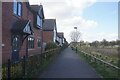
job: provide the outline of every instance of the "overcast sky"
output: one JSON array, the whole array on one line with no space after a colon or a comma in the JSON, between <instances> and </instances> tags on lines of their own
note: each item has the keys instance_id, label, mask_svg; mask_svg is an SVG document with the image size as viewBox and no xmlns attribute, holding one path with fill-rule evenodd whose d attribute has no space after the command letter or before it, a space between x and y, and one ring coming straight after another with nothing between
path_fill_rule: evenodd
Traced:
<instances>
[{"instance_id":1,"label":"overcast sky","mask_svg":"<svg viewBox=\"0 0 120 80\"><path fill-rule=\"evenodd\" d=\"M118 37L118 5L117 1L119 0L109 0L105 2L102 2L102 0L99 0L99 2L95 0L30 0L30 3L31 5L36 4L42 4L44 9L44 14L46 19L56 19L57 24L57 28L58 32L64 32L65 37L70 43L70 38L69 36L70 32L74 30L74 27L77 27L78 29L82 34L81 39L79 40L89 41L89 42L97 40L101 41L101 40L105 39L109 41L112 40L116 40Z\"/></svg>"}]
</instances>

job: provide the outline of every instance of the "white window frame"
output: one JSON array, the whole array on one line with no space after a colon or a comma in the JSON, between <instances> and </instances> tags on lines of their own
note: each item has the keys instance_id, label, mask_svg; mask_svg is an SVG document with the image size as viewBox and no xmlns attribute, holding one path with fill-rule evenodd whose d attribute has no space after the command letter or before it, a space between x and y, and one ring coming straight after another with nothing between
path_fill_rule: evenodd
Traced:
<instances>
[{"instance_id":1,"label":"white window frame","mask_svg":"<svg viewBox=\"0 0 120 80\"><path fill-rule=\"evenodd\" d=\"M14 0L13 7L13 12L15 15L22 16L22 3L16 0Z\"/></svg>"}]
</instances>

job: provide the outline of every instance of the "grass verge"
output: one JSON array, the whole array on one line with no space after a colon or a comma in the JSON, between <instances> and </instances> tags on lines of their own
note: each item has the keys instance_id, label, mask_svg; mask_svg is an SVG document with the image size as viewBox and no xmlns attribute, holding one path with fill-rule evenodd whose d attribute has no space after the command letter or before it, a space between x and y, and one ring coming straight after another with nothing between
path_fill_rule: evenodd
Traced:
<instances>
[{"instance_id":1,"label":"grass verge","mask_svg":"<svg viewBox=\"0 0 120 80\"><path fill-rule=\"evenodd\" d=\"M118 72L118 71L113 68L110 67L105 65L100 62L95 63L97 62L91 62L90 59L87 58L84 54L85 53L81 53L79 50L78 54L80 55L81 59L83 59L84 60L92 66L104 79L104 80L108 80L108 78L110 78L114 80L118 78L119 77Z\"/></svg>"}]
</instances>

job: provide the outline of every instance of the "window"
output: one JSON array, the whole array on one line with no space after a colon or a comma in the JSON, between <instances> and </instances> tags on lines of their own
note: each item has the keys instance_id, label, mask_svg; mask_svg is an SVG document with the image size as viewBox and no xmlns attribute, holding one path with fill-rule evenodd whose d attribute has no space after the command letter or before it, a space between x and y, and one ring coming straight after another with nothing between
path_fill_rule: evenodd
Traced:
<instances>
[{"instance_id":1,"label":"window","mask_svg":"<svg viewBox=\"0 0 120 80\"><path fill-rule=\"evenodd\" d=\"M22 6L21 2L17 2L17 0L14 0L13 10L14 14L19 15L17 16L22 16Z\"/></svg>"},{"instance_id":2,"label":"window","mask_svg":"<svg viewBox=\"0 0 120 80\"><path fill-rule=\"evenodd\" d=\"M38 46L39 47L41 47L40 40L40 39L37 40Z\"/></svg>"},{"instance_id":3,"label":"window","mask_svg":"<svg viewBox=\"0 0 120 80\"><path fill-rule=\"evenodd\" d=\"M19 49L20 45L19 41L19 37L15 36L17 37L14 37L12 45L14 51L20 50Z\"/></svg>"},{"instance_id":4,"label":"window","mask_svg":"<svg viewBox=\"0 0 120 80\"><path fill-rule=\"evenodd\" d=\"M56 37L56 31L54 27L54 35L53 40L55 43Z\"/></svg>"},{"instance_id":5,"label":"window","mask_svg":"<svg viewBox=\"0 0 120 80\"><path fill-rule=\"evenodd\" d=\"M28 49L33 49L34 47L34 38L30 37L28 39Z\"/></svg>"},{"instance_id":6,"label":"window","mask_svg":"<svg viewBox=\"0 0 120 80\"><path fill-rule=\"evenodd\" d=\"M22 7L21 3L18 3L18 15L21 16L22 12Z\"/></svg>"},{"instance_id":7,"label":"window","mask_svg":"<svg viewBox=\"0 0 120 80\"><path fill-rule=\"evenodd\" d=\"M40 26L37 28L41 28L42 26L42 20L37 14L37 26Z\"/></svg>"},{"instance_id":8,"label":"window","mask_svg":"<svg viewBox=\"0 0 120 80\"><path fill-rule=\"evenodd\" d=\"M13 10L15 15L16 13L17 15L17 3L18 2L14 1Z\"/></svg>"}]
</instances>

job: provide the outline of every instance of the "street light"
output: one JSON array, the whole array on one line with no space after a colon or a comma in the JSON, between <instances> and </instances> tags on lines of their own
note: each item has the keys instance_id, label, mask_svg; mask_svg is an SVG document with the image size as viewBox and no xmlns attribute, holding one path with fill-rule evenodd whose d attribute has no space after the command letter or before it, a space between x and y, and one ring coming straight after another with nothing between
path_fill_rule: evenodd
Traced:
<instances>
[{"instance_id":1,"label":"street light","mask_svg":"<svg viewBox=\"0 0 120 80\"><path fill-rule=\"evenodd\" d=\"M75 28L77 33L77 27L74 27L74 30Z\"/></svg>"},{"instance_id":2,"label":"street light","mask_svg":"<svg viewBox=\"0 0 120 80\"><path fill-rule=\"evenodd\" d=\"M77 39L76 41L76 54L77 52ZM76 28L76 36L77 34L77 27L74 27L75 30Z\"/></svg>"}]
</instances>

